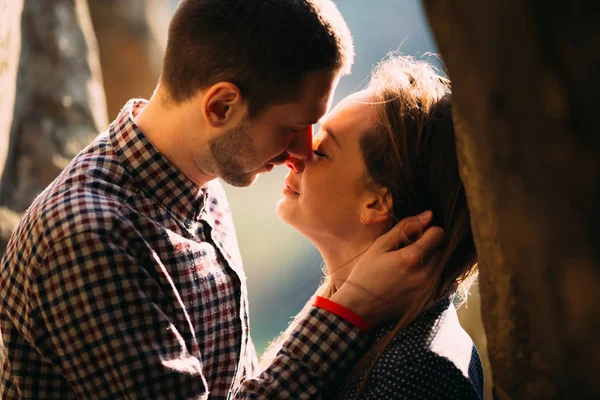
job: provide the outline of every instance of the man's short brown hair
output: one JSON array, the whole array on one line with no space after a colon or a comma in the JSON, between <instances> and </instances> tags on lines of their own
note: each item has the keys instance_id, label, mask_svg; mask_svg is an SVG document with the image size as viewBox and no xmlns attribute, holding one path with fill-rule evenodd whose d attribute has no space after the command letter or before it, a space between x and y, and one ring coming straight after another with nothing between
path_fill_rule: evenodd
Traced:
<instances>
[{"instance_id":1,"label":"man's short brown hair","mask_svg":"<svg viewBox=\"0 0 600 400\"><path fill-rule=\"evenodd\" d=\"M267 106L296 98L300 89L301 80L307 73L322 70L338 70L343 74L349 73L353 62L354 52L352 37L343 18L331 0L181 0L170 23L168 41L161 79L168 90L173 101L177 103L187 100L199 91L221 81L226 81L237 85L248 104L251 115L256 115Z\"/></svg>"}]
</instances>

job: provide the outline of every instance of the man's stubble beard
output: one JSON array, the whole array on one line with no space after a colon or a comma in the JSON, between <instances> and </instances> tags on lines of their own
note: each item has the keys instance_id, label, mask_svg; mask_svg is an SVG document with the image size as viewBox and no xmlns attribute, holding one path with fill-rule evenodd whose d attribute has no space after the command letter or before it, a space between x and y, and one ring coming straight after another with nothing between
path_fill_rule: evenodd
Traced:
<instances>
[{"instance_id":1,"label":"man's stubble beard","mask_svg":"<svg viewBox=\"0 0 600 400\"><path fill-rule=\"evenodd\" d=\"M240 161L244 162L248 165L256 165L256 154L251 137L252 133L250 123L246 117L240 124L221 135L210 140L209 146L215 165L217 173L222 180L231 185L238 187L246 187L252 185L255 181L257 177L257 173L244 171L244 165Z\"/></svg>"}]
</instances>

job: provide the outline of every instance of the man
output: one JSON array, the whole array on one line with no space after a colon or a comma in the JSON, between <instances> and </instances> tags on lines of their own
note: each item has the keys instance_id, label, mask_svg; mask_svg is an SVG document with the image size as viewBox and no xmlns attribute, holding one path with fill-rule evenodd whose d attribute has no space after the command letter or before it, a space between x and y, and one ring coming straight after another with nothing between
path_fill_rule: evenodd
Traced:
<instances>
[{"instance_id":1,"label":"man","mask_svg":"<svg viewBox=\"0 0 600 400\"><path fill-rule=\"evenodd\" d=\"M6 347L0 386L1 398L179 398L314 398L354 359L367 337L366 328L401 312L404 304L385 299L409 299L422 280L423 272L409 271L444 235L431 227L416 244L387 254L405 236L423 230L431 217L414 218L376 243L363 257L346 283L326 305L316 306L290 337L274 363L259 375L254 370L256 356L249 334L245 278L228 205L216 177L238 186L250 185L260 172L266 172L290 157L310 158L312 125L326 112L339 77L349 72L353 57L352 38L341 15L330 0L182 0L170 24L168 44L160 81L151 101L131 100L110 127L76 157L61 175L35 200L9 242L0 273L0 327Z\"/></svg>"}]
</instances>

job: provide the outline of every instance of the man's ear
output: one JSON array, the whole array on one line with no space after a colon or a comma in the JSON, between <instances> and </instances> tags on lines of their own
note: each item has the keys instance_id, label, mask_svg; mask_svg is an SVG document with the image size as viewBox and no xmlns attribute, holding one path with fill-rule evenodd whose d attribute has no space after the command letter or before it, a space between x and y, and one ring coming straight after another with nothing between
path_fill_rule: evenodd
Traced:
<instances>
[{"instance_id":1,"label":"man's ear","mask_svg":"<svg viewBox=\"0 0 600 400\"><path fill-rule=\"evenodd\" d=\"M393 212L393 200L390 191L386 188L381 188L368 192L365 196L364 201L361 207L360 218L361 222L366 225L371 224L385 222L389 220L390 216Z\"/></svg>"},{"instance_id":2,"label":"man's ear","mask_svg":"<svg viewBox=\"0 0 600 400\"><path fill-rule=\"evenodd\" d=\"M246 109L240 90L237 86L229 82L219 82L206 90L202 99L201 107L204 119L208 125L217 128L221 128L230 123L239 119Z\"/></svg>"}]
</instances>

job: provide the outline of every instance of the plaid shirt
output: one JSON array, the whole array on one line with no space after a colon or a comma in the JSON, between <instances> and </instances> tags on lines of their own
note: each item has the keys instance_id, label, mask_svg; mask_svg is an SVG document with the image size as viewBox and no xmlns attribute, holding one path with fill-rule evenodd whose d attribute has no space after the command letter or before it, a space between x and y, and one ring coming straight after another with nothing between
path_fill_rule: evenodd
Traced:
<instances>
[{"instance_id":1,"label":"plaid shirt","mask_svg":"<svg viewBox=\"0 0 600 400\"><path fill-rule=\"evenodd\" d=\"M260 374L255 372L256 354L249 335L247 290L232 219L222 187L216 180L199 189L154 148L132 120L145 104L144 100L131 100L106 132L98 136L31 205L9 242L0 267L0 328L5 345L0 382L0 399L83 398L189 399L260 398L317 398L364 344L366 335L346 321L322 309L314 308L288 339L272 365Z\"/></svg>"}]
</instances>

